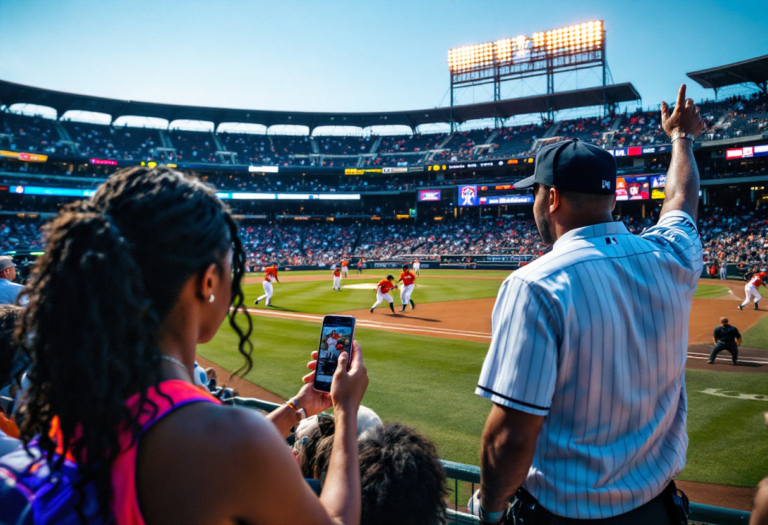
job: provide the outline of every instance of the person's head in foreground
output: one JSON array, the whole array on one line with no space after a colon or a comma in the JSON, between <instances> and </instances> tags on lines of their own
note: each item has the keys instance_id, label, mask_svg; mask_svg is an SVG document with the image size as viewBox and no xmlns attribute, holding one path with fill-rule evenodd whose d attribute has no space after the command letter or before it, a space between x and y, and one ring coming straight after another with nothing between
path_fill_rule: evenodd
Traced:
<instances>
[{"instance_id":1,"label":"person's head in foreground","mask_svg":"<svg viewBox=\"0 0 768 525\"><path fill-rule=\"evenodd\" d=\"M409 270L409 266L406 264L407 265L403 265L402 268L403 271L406 272Z\"/></svg>"},{"instance_id":2,"label":"person's head in foreground","mask_svg":"<svg viewBox=\"0 0 768 525\"><path fill-rule=\"evenodd\" d=\"M362 510L361 525L386 525L390 524L409 525L436 525L445 523L446 474L432 442L409 427L398 423L388 423L368 429L359 442L359 454L362 491Z\"/></svg>"},{"instance_id":3,"label":"person's head in foreground","mask_svg":"<svg viewBox=\"0 0 768 525\"><path fill-rule=\"evenodd\" d=\"M67 206L47 226L48 247L36 264L24 292L31 298L21 318L17 337L32 360L21 435L26 443L36 438L52 469L57 469L55 447L77 460L80 495L86 482L95 486L101 515L111 514L120 522L298 522L307 515L334 516L346 523L360 505L356 476L344 470L344 459L332 462L328 478L337 482L335 502L320 502L309 490L284 439L299 413L283 405L269 421L255 411L223 406L192 384L196 345L212 340L226 316L239 341L237 347L251 369L251 320L243 306L242 280L246 258L231 211L216 197L213 188L188 175L165 169L132 168L116 172L89 200ZM311 415L334 406L338 417L355 432L357 406L368 382L359 356L347 373L346 354L342 356L330 396L312 392L313 372L305 377L305 386L293 401ZM348 445L349 460L357 462L356 449Z\"/></svg>"},{"instance_id":4,"label":"person's head in foreground","mask_svg":"<svg viewBox=\"0 0 768 525\"><path fill-rule=\"evenodd\" d=\"M394 276L390 275L387 275L386 280L391 281L395 280L394 279Z\"/></svg>"},{"instance_id":5,"label":"person's head in foreground","mask_svg":"<svg viewBox=\"0 0 768 525\"><path fill-rule=\"evenodd\" d=\"M726 317L722 317L720 320L720 324L724 326L728 325L729 323L729 319Z\"/></svg>"},{"instance_id":6,"label":"person's head in foreground","mask_svg":"<svg viewBox=\"0 0 768 525\"><path fill-rule=\"evenodd\" d=\"M14 305L0 305L0 390L6 387L12 380L11 376L14 363L17 357L18 346L14 338L14 333L19 319L21 315L22 308Z\"/></svg>"},{"instance_id":7,"label":"person's head in foreground","mask_svg":"<svg viewBox=\"0 0 768 525\"><path fill-rule=\"evenodd\" d=\"M616 164L613 155L599 147L573 139L545 146L537 155L534 175L515 184L515 189L533 188L534 196L534 204L533 208L536 225L544 244L554 244L557 239L569 230L583 226L604 222L611 222L616 200Z\"/></svg>"}]
</instances>

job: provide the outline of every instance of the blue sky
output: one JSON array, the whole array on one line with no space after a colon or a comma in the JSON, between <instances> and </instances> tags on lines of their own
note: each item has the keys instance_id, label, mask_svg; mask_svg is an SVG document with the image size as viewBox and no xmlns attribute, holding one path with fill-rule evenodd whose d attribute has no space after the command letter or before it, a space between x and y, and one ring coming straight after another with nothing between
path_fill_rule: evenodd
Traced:
<instances>
[{"instance_id":1,"label":"blue sky","mask_svg":"<svg viewBox=\"0 0 768 525\"><path fill-rule=\"evenodd\" d=\"M768 6L765 1L570 1L467 0L417 1L330 0L236 1L163 0L159 1L0 0L0 79L66 91L146 101L249 108L329 111L370 111L424 108L447 105L449 80L446 57L448 49L598 19L605 20L608 59L614 82L633 82L642 95L644 107L672 100L680 83L686 81L685 72L768 54ZM460 102L485 101L487 93L462 92ZM696 85L689 90L696 100L714 94Z\"/></svg>"}]
</instances>

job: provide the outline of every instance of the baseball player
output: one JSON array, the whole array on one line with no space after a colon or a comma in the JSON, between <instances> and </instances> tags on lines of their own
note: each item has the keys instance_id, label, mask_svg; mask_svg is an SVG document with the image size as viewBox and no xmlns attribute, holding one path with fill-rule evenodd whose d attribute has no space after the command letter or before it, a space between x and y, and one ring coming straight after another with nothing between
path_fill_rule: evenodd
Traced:
<instances>
[{"instance_id":1,"label":"baseball player","mask_svg":"<svg viewBox=\"0 0 768 525\"><path fill-rule=\"evenodd\" d=\"M344 258L341 262L341 271L344 278L348 278L348 261Z\"/></svg>"},{"instance_id":2,"label":"baseball player","mask_svg":"<svg viewBox=\"0 0 768 525\"><path fill-rule=\"evenodd\" d=\"M387 301L393 314L395 313L392 297L389 295L389 291L395 288L394 279L393 275L388 275L385 279L380 281L377 286L376 291L377 300L376 301L371 308L371 313L373 313L375 308L383 301Z\"/></svg>"},{"instance_id":3,"label":"baseball player","mask_svg":"<svg viewBox=\"0 0 768 525\"><path fill-rule=\"evenodd\" d=\"M334 291L341 291L340 287L341 285L342 274L342 270L338 267L336 267L333 271L333 287Z\"/></svg>"},{"instance_id":4,"label":"baseball player","mask_svg":"<svg viewBox=\"0 0 768 525\"><path fill-rule=\"evenodd\" d=\"M257 298L254 305L258 305L261 300L266 299L266 306L271 307L272 306L273 287L272 283L275 282L279 283L278 274L278 267L277 263L274 263L270 266L265 268L265 274L263 283L263 287L265 294Z\"/></svg>"},{"instance_id":5,"label":"baseball player","mask_svg":"<svg viewBox=\"0 0 768 525\"><path fill-rule=\"evenodd\" d=\"M405 312L407 304L410 302L413 310L415 308L415 304L411 297L412 292L415 286L415 275L409 269L408 265L406 263L402 268L402 272L396 286L401 282L404 284L400 290L400 295L402 306L401 312Z\"/></svg>"},{"instance_id":6,"label":"baseball player","mask_svg":"<svg viewBox=\"0 0 768 525\"><path fill-rule=\"evenodd\" d=\"M762 268L759 272L754 274L749 281L747 285L745 285L745 293L746 297L744 302L738 306L739 310L743 310L743 308L749 304L751 297L754 297L754 309L759 310L759 302L762 297L758 291L758 287L761 285L768 287L765 282L768 277L768 273L766 273L766 269Z\"/></svg>"},{"instance_id":7,"label":"baseball player","mask_svg":"<svg viewBox=\"0 0 768 525\"><path fill-rule=\"evenodd\" d=\"M415 275L419 275L420 265L420 263L418 259L415 259L413 262L413 268Z\"/></svg>"},{"instance_id":8,"label":"baseball player","mask_svg":"<svg viewBox=\"0 0 768 525\"><path fill-rule=\"evenodd\" d=\"M364 259L363 258L359 259L359 260L357 265L358 269L357 275L361 274L362 272L364 261Z\"/></svg>"}]
</instances>

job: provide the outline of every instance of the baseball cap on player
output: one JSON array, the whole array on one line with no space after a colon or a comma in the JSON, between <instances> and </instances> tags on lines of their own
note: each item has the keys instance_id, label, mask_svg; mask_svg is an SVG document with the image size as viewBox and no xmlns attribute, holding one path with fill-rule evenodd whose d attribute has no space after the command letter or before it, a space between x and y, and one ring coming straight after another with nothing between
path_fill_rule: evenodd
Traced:
<instances>
[{"instance_id":1,"label":"baseball cap on player","mask_svg":"<svg viewBox=\"0 0 768 525\"><path fill-rule=\"evenodd\" d=\"M523 189L530 188L536 183L556 188L561 190L592 194L614 194L616 189L616 163L612 154L602 148L582 142L576 138L546 146L539 151L536 158L534 175L520 181L514 185L514 189Z\"/></svg>"}]
</instances>

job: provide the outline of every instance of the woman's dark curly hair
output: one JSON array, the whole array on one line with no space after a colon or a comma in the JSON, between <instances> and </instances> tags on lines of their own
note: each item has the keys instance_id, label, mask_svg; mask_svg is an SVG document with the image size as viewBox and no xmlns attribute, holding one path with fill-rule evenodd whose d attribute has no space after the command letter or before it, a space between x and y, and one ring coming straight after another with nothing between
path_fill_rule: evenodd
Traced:
<instances>
[{"instance_id":1,"label":"woman's dark curly hair","mask_svg":"<svg viewBox=\"0 0 768 525\"><path fill-rule=\"evenodd\" d=\"M89 483L96 485L101 513L109 514L111 493L110 468L118 453L120 430L131 430L135 441L141 429L124 404L131 395L140 393L142 410L157 410L147 398L147 390L161 382L158 330L176 303L184 283L192 276L201 275L213 263L224 269L223 262L231 250L233 274L229 322L240 338L238 349L246 360L245 373L252 367L250 335L253 326L245 308L241 283L245 270L246 255L238 235L238 228L227 207L216 197L213 188L188 175L167 169L130 168L118 171L103 184L91 199L67 206L46 226L47 246L45 254L37 260L24 291L30 301L20 320L17 338L30 359L29 388L23 401L21 435L26 444L36 437L51 469L59 469L64 457L54 454L57 444L78 460L79 492ZM58 417L62 443L56 443L50 436L54 416ZM235 317L246 320L245 329L239 327Z\"/></svg>"}]
</instances>

